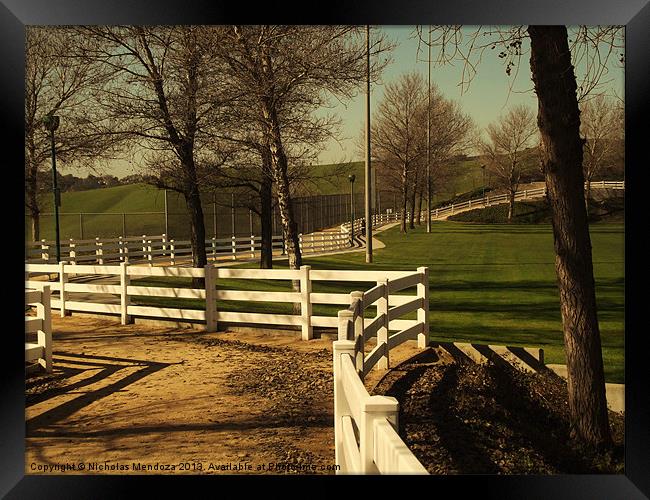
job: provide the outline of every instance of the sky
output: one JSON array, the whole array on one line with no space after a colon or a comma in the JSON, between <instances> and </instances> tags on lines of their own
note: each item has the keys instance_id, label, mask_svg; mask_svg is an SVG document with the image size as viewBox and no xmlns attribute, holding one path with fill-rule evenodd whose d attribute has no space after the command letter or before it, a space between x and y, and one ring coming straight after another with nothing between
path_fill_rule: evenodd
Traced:
<instances>
[{"instance_id":1,"label":"sky","mask_svg":"<svg viewBox=\"0 0 650 500\"><path fill-rule=\"evenodd\" d=\"M499 49L486 51L476 74L468 88L461 88L462 66L460 62L443 65L431 64L431 81L437 85L445 97L459 101L465 113L471 116L479 128L483 129L507 112L510 106L522 103L536 110L536 97L533 91L529 63L528 40L526 37L522 47L524 54L520 61L518 74L506 75L504 61L497 56ZM350 101L341 104L332 98L333 108L320 110L318 114L335 113L342 121L339 140L330 140L318 157L318 163L322 164L361 160L365 157L358 149L357 143L364 129L365 111L365 93L362 92ZM380 101L386 84L397 80L402 74L418 70L426 80L428 67L424 45L418 58L418 40L414 34L415 26L381 26L382 31L397 45L392 52L392 62L384 69L380 83L371 87L371 113ZM624 68L612 61L607 75L603 79L602 91L622 97L624 93ZM132 164L126 161L113 161L106 173L120 177L138 172L137 161ZM582 68L579 64L575 70L579 78ZM464 28L469 33L476 28L469 26ZM436 49L432 49L432 60L436 57Z\"/></svg>"},{"instance_id":2,"label":"sky","mask_svg":"<svg viewBox=\"0 0 650 500\"><path fill-rule=\"evenodd\" d=\"M529 43L526 38L522 47L525 54L521 57L519 72L510 76L506 75L504 61L497 56L499 49L487 50L469 87L462 88L459 84L462 78L462 64L458 62L442 65L431 64L431 81L437 85L446 98L459 101L464 111L472 117L479 128L483 129L508 111L510 106L518 104L528 105L536 111L537 103L530 72L528 47ZM392 62L384 71L382 75L383 85L374 85L371 90L371 113L382 97L385 84L397 80L402 74L414 71L419 71L426 80L428 69L426 47L422 45L419 57L417 36L413 36L415 26L383 26L382 30L399 45L392 52ZM365 113L365 93L362 93L346 105L338 105L333 110L343 119L342 140L329 142L326 149L319 155L319 163L336 163L340 161L364 160L364 155L358 151L357 143L364 129ZM624 70L616 64L611 63L608 74L603 79L604 84L601 90L623 97L624 83ZM474 31L476 27L467 26L467 32ZM432 52L432 60L436 60L436 48ZM575 71L580 77L580 64Z\"/></svg>"}]
</instances>

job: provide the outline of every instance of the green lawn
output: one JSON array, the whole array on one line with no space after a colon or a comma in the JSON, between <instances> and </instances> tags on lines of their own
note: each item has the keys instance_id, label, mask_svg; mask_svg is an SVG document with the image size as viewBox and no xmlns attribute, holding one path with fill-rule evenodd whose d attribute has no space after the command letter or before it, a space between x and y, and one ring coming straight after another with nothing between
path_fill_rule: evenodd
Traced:
<instances>
[{"instance_id":1,"label":"green lawn","mask_svg":"<svg viewBox=\"0 0 650 500\"><path fill-rule=\"evenodd\" d=\"M366 266L364 252L308 259L303 262L317 269L368 269L413 270L420 266L428 266L430 274L430 338L436 340L532 346L544 347L547 363L564 363L563 340L555 273L552 232L549 225L488 225L436 222L430 235L422 227L403 236L396 227L378 235L387 246L374 252L374 263ZM599 317L607 382L622 383L624 378L624 228L622 224L594 224L591 228ZM345 292L355 289L366 289L364 284L336 283L317 283L313 291ZM259 312L291 313L289 304L248 303L244 309ZM255 289L274 290L289 290L290 282L265 282ZM230 280L219 284L225 288L243 289L250 285L244 280ZM314 314L334 314L338 307L315 305ZM225 302L217 306L223 310L243 310L243 304ZM143 303L170 305L169 299L142 299ZM176 280L175 286L189 286L188 280ZM138 280L138 284L155 283L159 280ZM203 308L202 301L195 301L194 307ZM276 267L287 266L277 262Z\"/></svg>"},{"instance_id":2,"label":"green lawn","mask_svg":"<svg viewBox=\"0 0 650 500\"><path fill-rule=\"evenodd\" d=\"M388 247L376 251L371 269L413 269L424 264L430 268L430 338L438 340L483 342L544 347L547 363L565 363L558 293L556 282L552 233L550 225L485 225L439 222L434 224L431 235L420 227L407 235L401 235L396 227L383 233L379 237ZM620 224L593 224L591 230L598 311L607 381L622 383L624 376L624 226ZM363 253L305 260L311 266L327 268L367 268Z\"/></svg>"}]
</instances>

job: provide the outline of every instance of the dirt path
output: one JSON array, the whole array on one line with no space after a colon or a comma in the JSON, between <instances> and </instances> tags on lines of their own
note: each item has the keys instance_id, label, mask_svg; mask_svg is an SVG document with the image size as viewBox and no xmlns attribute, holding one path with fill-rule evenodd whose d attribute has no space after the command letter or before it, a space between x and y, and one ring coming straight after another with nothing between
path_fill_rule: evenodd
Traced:
<instances>
[{"instance_id":1,"label":"dirt path","mask_svg":"<svg viewBox=\"0 0 650 500\"><path fill-rule=\"evenodd\" d=\"M332 365L332 336L301 342L299 333L246 330L212 333L188 329L154 327L142 324L122 326L114 320L75 315L63 318L53 316L54 372L50 375L29 375L26 386L26 474L219 474L284 474L288 473L333 474L334 456ZM418 352L416 342L408 342L391 351L392 364L396 364ZM370 390L385 372L372 370L365 384Z\"/></svg>"},{"instance_id":2,"label":"dirt path","mask_svg":"<svg viewBox=\"0 0 650 500\"><path fill-rule=\"evenodd\" d=\"M31 376L27 382L27 406L26 473L61 473L47 466L84 463L85 469L65 473L238 473L226 467L244 466L249 473L268 473L268 463L277 464L271 473L297 473L296 466L316 466L310 473L333 473L326 468L334 464L332 414L331 340L296 341L291 335L224 333L209 334L191 330L153 328L142 325L122 326L112 321L74 316L53 319L55 372L50 376ZM149 465L153 470L134 470L134 463ZM105 470L91 470L92 464L100 464ZM175 466L173 470L160 467Z\"/></svg>"}]
</instances>

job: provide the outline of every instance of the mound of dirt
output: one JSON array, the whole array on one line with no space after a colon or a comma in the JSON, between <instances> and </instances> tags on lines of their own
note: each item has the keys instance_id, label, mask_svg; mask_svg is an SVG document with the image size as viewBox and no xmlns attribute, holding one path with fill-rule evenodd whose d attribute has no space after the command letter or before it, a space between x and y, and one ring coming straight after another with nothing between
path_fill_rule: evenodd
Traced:
<instances>
[{"instance_id":1,"label":"mound of dirt","mask_svg":"<svg viewBox=\"0 0 650 500\"><path fill-rule=\"evenodd\" d=\"M552 373L530 373L491 364L458 363L430 364L409 363L401 365L382 380L375 389L375 393L396 397L400 403L399 428L400 436L431 474L536 474L623 473L623 445L624 419L622 415L610 412L610 423L615 444L613 450L602 452L586 449L571 438L566 382Z\"/></svg>"}]
</instances>

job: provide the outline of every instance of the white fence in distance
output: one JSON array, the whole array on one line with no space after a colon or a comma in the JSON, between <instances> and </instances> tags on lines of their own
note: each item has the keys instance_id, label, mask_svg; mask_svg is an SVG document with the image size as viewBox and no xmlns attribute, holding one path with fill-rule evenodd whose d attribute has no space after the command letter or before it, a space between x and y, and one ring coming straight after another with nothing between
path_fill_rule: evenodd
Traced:
<instances>
[{"instance_id":1,"label":"white fence in distance","mask_svg":"<svg viewBox=\"0 0 650 500\"><path fill-rule=\"evenodd\" d=\"M431 210L431 215L432 219L438 219L447 217L463 211L478 208L483 208L494 205L505 203L509 202L509 194L505 193L500 195L486 196L469 200L461 203L448 205ZM515 197L515 201L527 200L546 196L546 187L544 186L539 188L522 190L516 192ZM625 185L624 181L594 181L589 184L592 189L602 189L625 190ZM422 221L426 218L426 210L421 216Z\"/></svg>"},{"instance_id":2,"label":"white fence in distance","mask_svg":"<svg viewBox=\"0 0 650 500\"><path fill-rule=\"evenodd\" d=\"M392 280L384 280L365 292L352 292L350 306L338 313L338 340L333 343L335 444L336 464L341 466L340 473L365 474L428 474L426 470L397 434L399 405L395 398L383 396L370 396L363 383L363 379L372 368L389 368L389 350L408 340L417 340L419 347L424 348L427 344L428 330L428 268L419 268L417 273ZM389 307L389 294L414 285L418 288L417 297L398 306ZM418 319L415 324L390 335L388 325L391 320L417 310ZM365 310L372 304L377 304L377 315L367 324L364 320ZM373 337L377 338L376 346L365 355L365 341Z\"/></svg>"},{"instance_id":3,"label":"white fence in distance","mask_svg":"<svg viewBox=\"0 0 650 500\"><path fill-rule=\"evenodd\" d=\"M180 259L191 259L192 253L191 242L187 240L177 241L164 234L156 236L127 237L81 240L60 241L61 259L74 264L94 264L101 265L111 262L144 262L153 265L154 259L168 259L169 265L175 266ZM215 238L205 240L206 256L213 261L222 260L254 259L261 254L261 237L253 235L249 237ZM349 237L334 232L299 234L300 248L303 253L314 253L334 251L350 247ZM42 240L38 242L26 242L26 261L30 263L56 263L55 241ZM282 254L286 253L282 236L272 236L272 251Z\"/></svg>"},{"instance_id":4,"label":"white fence in distance","mask_svg":"<svg viewBox=\"0 0 650 500\"><path fill-rule=\"evenodd\" d=\"M25 316L25 335L36 333L37 337L36 342L25 342L25 362L37 361L47 372L52 372L52 337L50 299L50 287L47 284L39 289L25 289L25 304L31 306L36 306L36 316Z\"/></svg>"}]
</instances>

